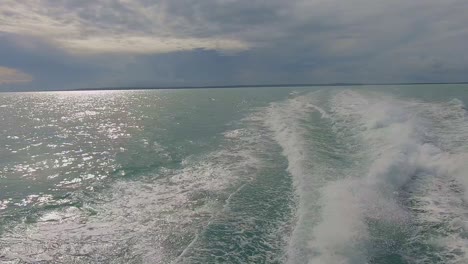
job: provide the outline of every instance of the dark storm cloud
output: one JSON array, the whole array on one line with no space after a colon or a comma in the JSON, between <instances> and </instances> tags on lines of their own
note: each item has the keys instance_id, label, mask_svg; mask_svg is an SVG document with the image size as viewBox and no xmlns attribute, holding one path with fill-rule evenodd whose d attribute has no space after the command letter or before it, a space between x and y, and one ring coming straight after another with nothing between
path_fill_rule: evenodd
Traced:
<instances>
[{"instance_id":1,"label":"dark storm cloud","mask_svg":"<svg viewBox=\"0 0 468 264\"><path fill-rule=\"evenodd\" d=\"M30 87L61 86L71 88L82 86L189 85L248 83L327 82L465 81L468 68L468 56L464 48L468 40L468 2L456 0L395 1L371 0L337 1L309 0L280 1L198 0L153 1L143 0L53 1L49 0L35 1L29 0L21 1L5 0L0 5L0 32L7 32L0 36L0 66L16 69L33 77Z\"/></svg>"}]
</instances>

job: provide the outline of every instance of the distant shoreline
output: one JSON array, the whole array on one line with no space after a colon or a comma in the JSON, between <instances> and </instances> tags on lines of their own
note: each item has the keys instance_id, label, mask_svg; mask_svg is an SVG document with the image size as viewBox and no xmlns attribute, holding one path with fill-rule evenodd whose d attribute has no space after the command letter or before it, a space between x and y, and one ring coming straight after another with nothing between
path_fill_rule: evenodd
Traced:
<instances>
[{"instance_id":1,"label":"distant shoreline","mask_svg":"<svg viewBox=\"0 0 468 264\"><path fill-rule=\"evenodd\" d=\"M314 84L268 84L246 85L225 85L193 86L166 86L144 87L112 87L90 88L81 88L69 90L62 90L65 91L76 91L99 90L151 90L184 89L205 89L228 88L258 88L281 87L302 87L335 86L376 86L399 85L426 85L449 84L468 84L468 82L443 82L439 83L435 82L429 82L425 83L421 82L416 82L414 83L336 83Z\"/></svg>"},{"instance_id":2,"label":"distant shoreline","mask_svg":"<svg viewBox=\"0 0 468 264\"><path fill-rule=\"evenodd\" d=\"M173 90L184 89L213 89L220 88L218 89L234 88L264 88L287 87L316 87L325 86L329 87L344 86L387 86L394 85L398 86L407 85L441 85L448 84L446 85L468 84L468 82L414 82L412 83L335 83L313 84L267 84L245 85L218 85L196 86L150 86L130 87L132 86L124 87L106 87L86 88L64 89L41 90L9 91L0 91L0 92L49 92L72 91L111 91L134 90L168 90L175 89Z\"/></svg>"}]
</instances>

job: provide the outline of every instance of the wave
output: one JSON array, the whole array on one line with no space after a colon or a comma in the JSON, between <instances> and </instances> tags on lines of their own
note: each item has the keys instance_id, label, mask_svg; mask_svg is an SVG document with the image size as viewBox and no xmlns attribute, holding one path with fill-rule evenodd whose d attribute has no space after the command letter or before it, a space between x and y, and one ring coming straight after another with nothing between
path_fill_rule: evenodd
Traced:
<instances>
[{"instance_id":1,"label":"wave","mask_svg":"<svg viewBox=\"0 0 468 264\"><path fill-rule=\"evenodd\" d=\"M316 93L299 96L280 103L274 103L267 109L265 117L265 124L273 133L273 137L283 149L283 154L287 159L289 164L287 170L292 176L297 193L296 220L295 228L291 235L287 251L288 261L292 263L304 263L313 253L313 248L305 246L313 239L314 234L310 232L313 224L319 220L318 214L320 195L320 188L324 186L332 176L327 163L319 154L317 150L324 146L318 146L313 143L327 143L316 140L322 136L323 128L328 125L322 120L329 118L326 110L313 103L316 95L319 100L323 95L321 91ZM311 137L311 131L317 130L315 134L318 137ZM312 116L317 112L320 116Z\"/></svg>"},{"instance_id":2,"label":"wave","mask_svg":"<svg viewBox=\"0 0 468 264\"><path fill-rule=\"evenodd\" d=\"M456 147L467 138L466 113L460 101L426 103L402 99L376 93L348 90L341 91L322 91L290 99L280 104L272 104L266 124L274 133L274 137L283 149L283 153L289 162L289 171L295 180L298 197L296 226L290 241L288 257L290 263L384 263L390 259L395 263L416 263L414 256L421 259L420 263L425 263L423 259L435 259L435 253L427 248L437 248L438 263L461 263L466 260L466 244L464 223L468 219L464 215L467 183L465 174L467 161L466 149ZM458 229L450 228L431 235L431 241L427 243L427 219L437 219L442 226L448 218L443 214L450 211ZM324 152L324 147L336 143L333 149L348 153L337 162L336 153L328 152L327 159L317 157L317 152ZM331 141L314 135L314 130L304 128L312 121L335 139ZM433 187L431 191L415 193L414 188L430 188L421 182L438 182L439 189ZM314 112L320 113L320 119L308 117ZM458 190L449 189L451 185L460 186ZM445 196L447 202L435 202L441 199ZM458 201L455 206L450 205L451 201ZM329 94L329 98L324 101L324 94ZM416 203L423 198L427 203ZM451 190L448 196L444 189ZM448 135L458 135L455 139Z\"/></svg>"},{"instance_id":3,"label":"wave","mask_svg":"<svg viewBox=\"0 0 468 264\"><path fill-rule=\"evenodd\" d=\"M292 186L290 177L285 173L286 163L279 153L280 149L270 137L268 132L263 128L264 111L256 109L239 122L242 128L225 132L223 136L234 143L245 142L240 148L251 148L253 154L261 160L261 166L257 166L255 173L250 173L251 178L231 193L226 200L222 212L215 216L199 235L198 239L190 247L175 263L284 263L284 247L286 243L285 239L290 233Z\"/></svg>"},{"instance_id":4,"label":"wave","mask_svg":"<svg viewBox=\"0 0 468 264\"><path fill-rule=\"evenodd\" d=\"M27 262L109 262L178 263L247 262L333 264L393 263L443 263L456 264L468 262L468 122L465 107L461 101L432 102L412 100L364 90L327 89L309 93L293 93L287 99L256 109L233 130L225 131L222 143L212 152L186 158L179 169L159 169L157 175L111 182L110 189L80 195L90 195L81 206L66 205L60 209L53 208L44 212L37 222L26 222L9 229L0 239L0 260L6 263Z\"/></svg>"},{"instance_id":5,"label":"wave","mask_svg":"<svg viewBox=\"0 0 468 264\"><path fill-rule=\"evenodd\" d=\"M197 240L199 234L228 203L230 195L248 181L262 165L260 160L252 152L256 149L250 143L254 141L246 131L241 138L232 139L226 135L226 142L220 150L201 156L185 158L182 169L161 169L160 175L148 175L137 181L127 180L119 180L102 192L93 194L83 206L69 206L44 212L37 222L20 224L8 230L0 239L0 259L2 263L33 262L59 262L88 263L93 262L140 263L168 263L180 260ZM239 133L231 131L226 134L234 134Z\"/></svg>"}]
</instances>

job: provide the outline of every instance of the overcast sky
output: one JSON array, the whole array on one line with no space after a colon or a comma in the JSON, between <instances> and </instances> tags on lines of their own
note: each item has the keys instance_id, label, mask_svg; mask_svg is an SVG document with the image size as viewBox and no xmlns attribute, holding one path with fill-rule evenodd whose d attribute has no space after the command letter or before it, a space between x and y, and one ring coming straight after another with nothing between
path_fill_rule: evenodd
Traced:
<instances>
[{"instance_id":1,"label":"overcast sky","mask_svg":"<svg viewBox=\"0 0 468 264\"><path fill-rule=\"evenodd\" d=\"M236 0L0 0L0 90L51 89L68 89L81 87L215 85L238 84L359 82L421 82L468 81L468 0L462 0Z\"/></svg>"}]
</instances>

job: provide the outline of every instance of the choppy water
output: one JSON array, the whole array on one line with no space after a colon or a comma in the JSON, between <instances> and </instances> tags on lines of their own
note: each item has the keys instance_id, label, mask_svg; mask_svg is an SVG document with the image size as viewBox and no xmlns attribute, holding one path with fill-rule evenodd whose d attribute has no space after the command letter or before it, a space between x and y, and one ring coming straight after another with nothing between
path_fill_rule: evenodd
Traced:
<instances>
[{"instance_id":1,"label":"choppy water","mask_svg":"<svg viewBox=\"0 0 468 264\"><path fill-rule=\"evenodd\" d=\"M6 93L0 95L0 263L295 263L330 264L468 263L468 116L465 106L468 102L468 85L421 85L410 86L219 89L198 90Z\"/></svg>"}]
</instances>

